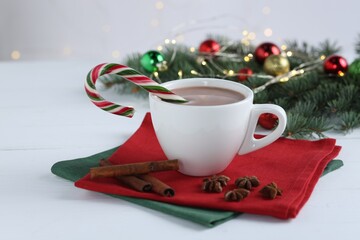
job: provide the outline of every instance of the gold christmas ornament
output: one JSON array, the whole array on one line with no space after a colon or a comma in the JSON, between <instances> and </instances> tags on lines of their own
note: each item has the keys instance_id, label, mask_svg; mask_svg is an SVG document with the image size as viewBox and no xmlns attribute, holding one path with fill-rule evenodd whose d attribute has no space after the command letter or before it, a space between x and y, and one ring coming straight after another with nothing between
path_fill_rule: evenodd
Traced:
<instances>
[{"instance_id":1,"label":"gold christmas ornament","mask_svg":"<svg viewBox=\"0 0 360 240\"><path fill-rule=\"evenodd\" d=\"M290 68L290 64L289 61L286 56L278 55L269 55L271 56L267 57L264 63L264 71L268 74L274 76L278 76L286 73L289 72Z\"/></svg>"}]
</instances>

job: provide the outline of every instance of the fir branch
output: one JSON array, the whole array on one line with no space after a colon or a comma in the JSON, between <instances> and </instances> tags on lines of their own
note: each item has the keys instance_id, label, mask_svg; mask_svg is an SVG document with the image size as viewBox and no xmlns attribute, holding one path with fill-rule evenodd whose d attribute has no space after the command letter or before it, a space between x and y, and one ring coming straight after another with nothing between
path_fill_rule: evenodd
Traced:
<instances>
[{"instance_id":1,"label":"fir branch","mask_svg":"<svg viewBox=\"0 0 360 240\"><path fill-rule=\"evenodd\" d=\"M332 77L324 73L321 64L317 68L298 76L292 78L287 82L277 83L269 86L264 90L255 94L253 103L272 103L282 106L287 113L288 121L284 136L295 138L324 138L324 132L331 130L347 132L354 128L360 127L360 59L356 59L350 66L349 71L344 77ZM242 44L241 41L232 41L227 37L216 35L208 36L222 44L225 53L229 53L231 57L218 56L210 58L202 56L195 52L190 52L188 47L183 45L166 45L162 52L168 63L168 70L158 73L158 79L163 82L183 78L205 77L220 78L238 82L236 74L241 68L249 67L255 74L239 84L243 84L253 89L266 83L270 78L264 78L263 66L252 59L244 62L243 57L255 50L255 46ZM306 42L286 41L287 51L294 53L289 59L292 69L304 63L316 60L323 54L327 56L339 52L341 48L334 42L326 40L313 47ZM105 77L100 80L107 86L115 86L120 93L133 93L146 97L148 93L131 83L120 78L111 78ZM153 74L145 71L140 62L142 54L135 53L127 57L125 64L156 80ZM356 53L360 56L360 33L355 46ZM231 70L236 75L228 74Z\"/></svg>"},{"instance_id":2,"label":"fir branch","mask_svg":"<svg viewBox=\"0 0 360 240\"><path fill-rule=\"evenodd\" d=\"M301 114L293 113L287 113L287 125L285 130L283 134L285 137L298 138L307 138L312 135L312 131L310 131L306 128L307 124L307 119L303 116Z\"/></svg>"},{"instance_id":3,"label":"fir branch","mask_svg":"<svg viewBox=\"0 0 360 240\"><path fill-rule=\"evenodd\" d=\"M318 58L322 55L329 56L333 54L338 53L341 49L336 42L331 42L330 40L326 40L322 42L320 42L318 46L311 46L307 43L305 42L299 43L298 41L294 40L286 40L285 42L289 49L294 52L295 56L299 58L305 62L305 61L309 61Z\"/></svg>"},{"instance_id":4,"label":"fir branch","mask_svg":"<svg viewBox=\"0 0 360 240\"><path fill-rule=\"evenodd\" d=\"M356 128L360 126L360 114L359 112L351 111L347 111L349 112L345 112L340 115L339 116L339 117L340 122L339 127L335 128L344 132L348 132L355 128Z\"/></svg>"},{"instance_id":5,"label":"fir branch","mask_svg":"<svg viewBox=\"0 0 360 240\"><path fill-rule=\"evenodd\" d=\"M313 116L308 118L307 127L311 132L312 130L312 136L313 138L314 134L318 136L315 137L322 138L326 136L322 133L331 130L333 127L333 125L330 119L324 116L320 116L316 117Z\"/></svg>"},{"instance_id":6,"label":"fir branch","mask_svg":"<svg viewBox=\"0 0 360 240\"><path fill-rule=\"evenodd\" d=\"M280 106L286 110L289 109L293 106L293 98L291 97L278 97L280 98L275 98L272 102L272 103ZM268 102L270 102L269 99Z\"/></svg>"},{"instance_id":7,"label":"fir branch","mask_svg":"<svg viewBox=\"0 0 360 240\"><path fill-rule=\"evenodd\" d=\"M331 121L324 117L306 117L300 113L288 112L287 114L288 122L285 130L283 135L287 137L298 139L306 139L321 138L325 137L324 132L332 129Z\"/></svg>"},{"instance_id":8,"label":"fir branch","mask_svg":"<svg viewBox=\"0 0 360 240\"><path fill-rule=\"evenodd\" d=\"M287 82L278 84L273 86L272 91L271 89L273 97L279 96L280 94L284 96L300 97L303 93L315 88L319 83L319 81L317 73L313 72L309 72L304 74L300 76L295 77Z\"/></svg>"},{"instance_id":9,"label":"fir branch","mask_svg":"<svg viewBox=\"0 0 360 240\"><path fill-rule=\"evenodd\" d=\"M298 59L302 62L304 62L312 60L318 57L318 55L316 51L315 52L315 47L309 46L308 43L304 42L300 43L298 41L294 40L285 40L285 44L287 47L287 49L291 49L291 50Z\"/></svg>"},{"instance_id":10,"label":"fir branch","mask_svg":"<svg viewBox=\"0 0 360 240\"><path fill-rule=\"evenodd\" d=\"M270 79L266 78L259 77L255 75L256 76L252 76L248 78L246 82L243 82L243 84L247 86L252 89L253 89L260 86L264 84Z\"/></svg>"},{"instance_id":11,"label":"fir branch","mask_svg":"<svg viewBox=\"0 0 360 240\"><path fill-rule=\"evenodd\" d=\"M341 47L339 46L338 46L337 42L331 42L328 39L323 42L320 42L319 46L315 49L315 52L317 52L318 56L325 55L325 56L329 56L337 53L341 51Z\"/></svg>"},{"instance_id":12,"label":"fir branch","mask_svg":"<svg viewBox=\"0 0 360 240\"><path fill-rule=\"evenodd\" d=\"M303 113L301 114L305 117L311 117L315 115L319 115L316 113L319 111L316 105L311 102L307 102L297 101L294 106L288 110L288 112L299 113Z\"/></svg>"}]
</instances>

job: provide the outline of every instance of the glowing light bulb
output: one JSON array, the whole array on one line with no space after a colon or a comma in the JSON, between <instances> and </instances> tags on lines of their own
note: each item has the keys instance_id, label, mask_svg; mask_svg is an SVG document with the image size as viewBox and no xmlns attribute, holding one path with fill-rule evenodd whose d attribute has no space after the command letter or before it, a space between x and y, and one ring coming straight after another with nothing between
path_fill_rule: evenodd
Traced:
<instances>
[{"instance_id":1,"label":"glowing light bulb","mask_svg":"<svg viewBox=\"0 0 360 240\"><path fill-rule=\"evenodd\" d=\"M273 33L271 28L267 28L264 30L264 34L267 38L268 37L272 36Z\"/></svg>"},{"instance_id":2,"label":"glowing light bulb","mask_svg":"<svg viewBox=\"0 0 360 240\"><path fill-rule=\"evenodd\" d=\"M162 10L164 7L164 3L161 1L159 1L155 3L155 8L159 10Z\"/></svg>"},{"instance_id":3,"label":"glowing light bulb","mask_svg":"<svg viewBox=\"0 0 360 240\"><path fill-rule=\"evenodd\" d=\"M251 40L255 40L256 36L257 35L253 32L250 32L248 35L248 39Z\"/></svg>"},{"instance_id":4,"label":"glowing light bulb","mask_svg":"<svg viewBox=\"0 0 360 240\"><path fill-rule=\"evenodd\" d=\"M14 60L19 60L21 56L20 52L17 50L15 50L11 52L11 58Z\"/></svg>"},{"instance_id":5,"label":"glowing light bulb","mask_svg":"<svg viewBox=\"0 0 360 240\"><path fill-rule=\"evenodd\" d=\"M281 82L286 82L290 79L288 77L284 77L279 80Z\"/></svg>"},{"instance_id":6,"label":"glowing light bulb","mask_svg":"<svg viewBox=\"0 0 360 240\"><path fill-rule=\"evenodd\" d=\"M163 49L163 48L160 44L157 48L158 51L162 51Z\"/></svg>"},{"instance_id":7,"label":"glowing light bulb","mask_svg":"<svg viewBox=\"0 0 360 240\"><path fill-rule=\"evenodd\" d=\"M289 51L285 53L287 54L286 55L289 57L290 57L294 54L290 51Z\"/></svg>"},{"instance_id":8,"label":"glowing light bulb","mask_svg":"<svg viewBox=\"0 0 360 240\"><path fill-rule=\"evenodd\" d=\"M245 45L245 46L249 46L250 44L249 40L245 38L241 40L241 43Z\"/></svg>"},{"instance_id":9,"label":"glowing light bulb","mask_svg":"<svg viewBox=\"0 0 360 240\"><path fill-rule=\"evenodd\" d=\"M170 43L170 39L165 39L164 42L165 44L169 44Z\"/></svg>"},{"instance_id":10,"label":"glowing light bulb","mask_svg":"<svg viewBox=\"0 0 360 240\"><path fill-rule=\"evenodd\" d=\"M284 52L287 48L287 46L285 45L281 45L281 48Z\"/></svg>"},{"instance_id":11,"label":"glowing light bulb","mask_svg":"<svg viewBox=\"0 0 360 240\"><path fill-rule=\"evenodd\" d=\"M194 51L195 53L195 47L190 47L189 51L193 53Z\"/></svg>"},{"instance_id":12,"label":"glowing light bulb","mask_svg":"<svg viewBox=\"0 0 360 240\"><path fill-rule=\"evenodd\" d=\"M181 70L179 70L178 73L179 78L181 79L183 75L183 71Z\"/></svg>"}]
</instances>

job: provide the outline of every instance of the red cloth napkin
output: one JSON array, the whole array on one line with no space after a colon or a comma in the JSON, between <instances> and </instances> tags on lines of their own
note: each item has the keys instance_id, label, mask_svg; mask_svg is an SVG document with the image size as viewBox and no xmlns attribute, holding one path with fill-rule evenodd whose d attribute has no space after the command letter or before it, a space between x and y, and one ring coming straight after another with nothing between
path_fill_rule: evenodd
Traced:
<instances>
[{"instance_id":1,"label":"red cloth napkin","mask_svg":"<svg viewBox=\"0 0 360 240\"><path fill-rule=\"evenodd\" d=\"M147 199L187 206L268 215L283 219L294 218L309 198L327 163L337 156L341 148L335 145L335 139L324 139L316 141L296 140L281 138L268 146L254 152L241 156L237 156L222 174L230 177L231 179L228 185L222 193L206 193L201 190L203 177L190 177L175 171L151 173L155 176L174 188L176 192L175 196L171 198L159 196L153 193L141 193L120 185L115 179L107 178L90 180L89 175L87 175L75 183L77 187L99 192ZM109 159L113 164L120 164L149 161L162 160L166 158L156 138L152 124L150 114L147 114L140 127ZM228 190L235 188L234 182L236 178L243 176L253 176L257 176L261 182L260 186L251 191L250 195L241 202L225 202L224 193ZM283 195L271 200L263 199L259 191L262 187L273 181L283 190Z\"/></svg>"}]
</instances>

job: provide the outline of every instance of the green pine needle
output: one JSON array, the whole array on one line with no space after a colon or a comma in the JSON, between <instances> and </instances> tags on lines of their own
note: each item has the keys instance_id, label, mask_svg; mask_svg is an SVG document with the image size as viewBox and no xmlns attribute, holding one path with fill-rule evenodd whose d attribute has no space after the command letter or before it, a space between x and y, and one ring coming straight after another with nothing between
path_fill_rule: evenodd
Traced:
<instances>
[{"instance_id":1,"label":"green pine needle","mask_svg":"<svg viewBox=\"0 0 360 240\"><path fill-rule=\"evenodd\" d=\"M287 113L288 121L284 136L295 138L325 138L324 132L331 130L341 131L346 133L360 126L360 59L356 59L353 63L349 63L349 72L342 77L330 76L325 73L321 65L317 68L302 75L294 77L287 82L272 84L264 90L255 94L253 102L257 104L266 103L272 103L282 106ZM195 52L191 52L189 46L166 44L162 52L168 64L168 70L158 72L158 78L154 78L153 74L145 71L140 62L142 54L136 53L128 56L124 64L160 82L164 82L184 78L204 77L219 78L239 82L237 75L224 75L230 71L235 74L242 68L248 67L256 74L241 83L253 89L266 83L269 79L258 76L265 75L261 64L257 63L253 57L250 61L244 61L243 57L254 53L255 47L251 45L245 45L238 41L230 41L228 37L217 35L209 35L207 39L211 38L219 42L221 46L226 46L224 53L237 54L237 58L216 57L208 58L201 57ZM290 41L286 42L287 47L286 51L291 51L292 55L289 59L291 69L305 62L313 61L323 55L337 54L342 49L334 42L326 40L313 47L306 42ZM135 93L141 96L148 96L147 92L141 89L133 84L118 77L112 78L104 76L101 80L108 86L116 86L121 93ZM354 47L356 52L360 57L360 34Z\"/></svg>"},{"instance_id":2,"label":"green pine needle","mask_svg":"<svg viewBox=\"0 0 360 240\"><path fill-rule=\"evenodd\" d=\"M351 131L351 130L360 126L360 114L359 112L349 111L347 112L345 112L339 115L340 123L338 127L338 129L342 131L347 132Z\"/></svg>"}]
</instances>

